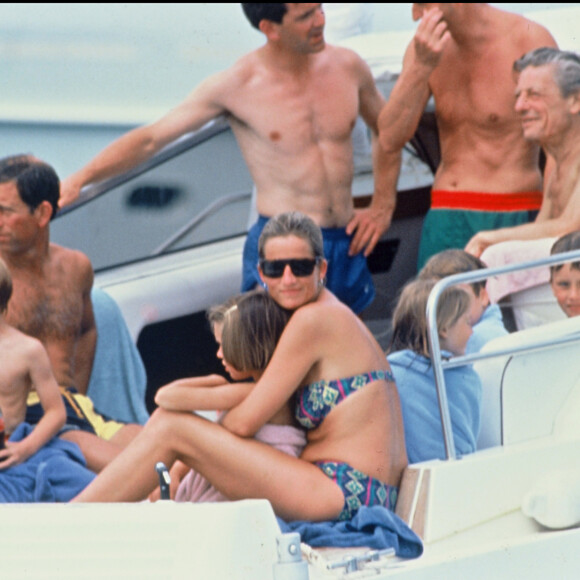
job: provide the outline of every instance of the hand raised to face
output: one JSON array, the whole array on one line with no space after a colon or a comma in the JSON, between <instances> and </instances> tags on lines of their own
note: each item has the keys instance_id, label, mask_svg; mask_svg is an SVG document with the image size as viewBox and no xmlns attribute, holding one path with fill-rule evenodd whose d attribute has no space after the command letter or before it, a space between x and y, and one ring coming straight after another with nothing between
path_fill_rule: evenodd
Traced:
<instances>
[{"instance_id":1,"label":"hand raised to face","mask_svg":"<svg viewBox=\"0 0 580 580\"><path fill-rule=\"evenodd\" d=\"M424 9L422 13L419 17L421 19L414 37L414 44L415 54L418 62L427 67L431 68L435 68L439 62L444 49L451 38L451 34L448 29L448 25L444 19L442 11L436 7L429 9Z\"/></svg>"}]
</instances>

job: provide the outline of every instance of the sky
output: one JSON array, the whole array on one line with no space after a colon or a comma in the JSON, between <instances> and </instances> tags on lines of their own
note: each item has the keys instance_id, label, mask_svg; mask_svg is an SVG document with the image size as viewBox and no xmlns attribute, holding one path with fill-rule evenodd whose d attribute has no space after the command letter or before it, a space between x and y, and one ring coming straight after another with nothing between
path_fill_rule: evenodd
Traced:
<instances>
[{"instance_id":1,"label":"sky","mask_svg":"<svg viewBox=\"0 0 580 580\"><path fill-rule=\"evenodd\" d=\"M73 30L84 33L98 30L104 32L121 24L124 30L135 30L151 34L165 34L176 29L186 29L192 32L199 32L211 42L211 32L226 39L232 32L245 35L247 26L241 12L240 4L234 3L189 3L185 4L173 3L1 3L0 8L1 22L0 31L12 29L68 31ZM379 30L402 30L412 26L410 3L396 3L384 4L372 3L376 18L375 28ZM568 3L491 3L508 11L523 13L528 11L579 5Z\"/></svg>"},{"instance_id":2,"label":"sky","mask_svg":"<svg viewBox=\"0 0 580 580\"><path fill-rule=\"evenodd\" d=\"M153 120L178 103L205 77L232 64L238 57L264 43L262 35L251 27L243 15L240 5L235 3L208 4L112 3L1 3L0 8L0 76L3 87L0 93L0 120L87 120L97 122L120 122L139 123ZM380 4L362 4L372 10L371 32L410 30L414 28L410 3ZM535 10L580 5L576 4L522 3L503 3L495 6L520 13ZM327 23L331 18L332 8L354 4L327 4Z\"/></svg>"},{"instance_id":3,"label":"sky","mask_svg":"<svg viewBox=\"0 0 580 580\"><path fill-rule=\"evenodd\" d=\"M249 25L238 3L168 3L0 3L0 152L0 157L18 152L29 152L49 161L63 177L75 171L112 141L134 126L156 120L183 100L196 85L209 75L228 67L243 54L263 44L263 36ZM371 4L326 3L327 37L338 28L343 31L352 27L352 13L345 21L349 26L338 26L346 8L371 12L371 19L360 18L372 35L355 38L351 48L358 50L376 73L372 60L383 66L400 66L402 55L416 25L411 21L411 3ZM559 14L564 9L580 9L580 3L496 3L496 7L519 13L537 13L540 22L564 35L569 49L580 51L576 30L580 14Z\"/></svg>"}]
</instances>

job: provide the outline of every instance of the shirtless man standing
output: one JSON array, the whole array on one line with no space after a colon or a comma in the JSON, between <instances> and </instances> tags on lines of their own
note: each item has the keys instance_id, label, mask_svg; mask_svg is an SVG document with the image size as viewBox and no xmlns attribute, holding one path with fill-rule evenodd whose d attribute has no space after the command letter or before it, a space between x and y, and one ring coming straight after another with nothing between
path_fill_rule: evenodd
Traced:
<instances>
[{"instance_id":1,"label":"shirtless man standing","mask_svg":"<svg viewBox=\"0 0 580 580\"><path fill-rule=\"evenodd\" d=\"M259 221L250 231L244 252L244 291L260 282L257 272L257 239L268 217L296 209L308 215L325 230L325 251L330 264L327 282L332 291L356 312L362 311L374 298L374 289L365 260L390 224L395 201L384 194L380 147L375 147L374 164L375 193L370 207L355 212L351 192L354 168L351 134L359 112L374 135L378 135L377 118L385 102L375 85L370 69L358 55L351 50L324 44L325 19L321 3L246 4L241 4L250 23L265 35L267 44L243 57L230 68L206 79L183 102L157 122L131 131L106 148L82 169L63 181L61 205L74 201L83 186L124 172L147 159L180 135L199 128L220 114L227 115L256 186Z\"/></svg>"},{"instance_id":2,"label":"shirtless man standing","mask_svg":"<svg viewBox=\"0 0 580 580\"><path fill-rule=\"evenodd\" d=\"M523 138L520 124L514 111L515 87L512 69L513 62L532 49L544 46L556 46L554 39L545 28L521 16L505 12L484 3L461 3L421 4L413 3L413 19L421 21L405 55L402 72L379 119L380 142L389 160L388 178L390 195L394 199L402 148L411 139L430 96L434 96L441 151L441 162L435 175L430 210L425 219L418 259L419 270L431 255L448 248L463 248L477 231L530 222L530 212L539 210L542 199L542 177L539 165L539 147Z\"/></svg>"},{"instance_id":3,"label":"shirtless man standing","mask_svg":"<svg viewBox=\"0 0 580 580\"><path fill-rule=\"evenodd\" d=\"M138 432L140 426L123 424L105 420L93 410L91 401L85 396L91 372L96 343L96 330L90 294L93 281L93 271L89 259L82 253L49 242L49 222L57 210L59 195L59 178L51 167L33 157L22 155L0 160L0 255L12 275L13 291L5 316L6 322L22 332L40 340L46 349L67 410L67 431L61 437L78 443L91 469L98 471L120 451ZM36 424L41 420L44 412L35 393L31 393L26 419L27 423Z\"/></svg>"},{"instance_id":4,"label":"shirtless man standing","mask_svg":"<svg viewBox=\"0 0 580 580\"><path fill-rule=\"evenodd\" d=\"M519 117L525 139L531 142L540 144L554 160L554 168L546 182L544 197L540 212L533 223L490 231L483 231L475 235L465 249L478 257L488 247L501 242L516 240L531 240L561 236L580 229L580 55L551 48L541 48L528 53L514 63L513 67L518 75L515 109Z\"/></svg>"}]
</instances>

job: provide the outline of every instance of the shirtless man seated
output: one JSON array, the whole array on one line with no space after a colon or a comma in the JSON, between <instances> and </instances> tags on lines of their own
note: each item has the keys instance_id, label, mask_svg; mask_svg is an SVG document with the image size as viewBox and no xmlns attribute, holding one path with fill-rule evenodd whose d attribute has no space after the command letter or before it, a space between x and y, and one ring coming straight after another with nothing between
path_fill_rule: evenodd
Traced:
<instances>
[{"instance_id":1,"label":"shirtless man seated","mask_svg":"<svg viewBox=\"0 0 580 580\"><path fill-rule=\"evenodd\" d=\"M13 292L5 317L7 323L21 331L40 340L46 349L67 410L67 431L61 437L78 443L91 470L99 471L139 432L139 425L127 425L108 420L97 413L86 395L96 344L96 331L90 295L93 281L93 271L89 260L83 253L52 244L49 238L49 222L57 210L60 188L58 176L50 166L32 157L21 155L0 160L0 254L12 276ZM32 392L29 398L26 422L33 424L39 423L43 416L41 393Z\"/></svg>"},{"instance_id":2,"label":"shirtless man seated","mask_svg":"<svg viewBox=\"0 0 580 580\"><path fill-rule=\"evenodd\" d=\"M518 76L515 109L519 117L524 138L529 142L540 144L554 159L554 169L546 182L544 197L539 214L533 223L512 227L480 232L473 237L466 247L467 251L478 256L490 246L503 242L517 240L532 240L557 237L580 229L580 57L575 53L549 48L542 48L530 52L516 61L513 66Z\"/></svg>"},{"instance_id":3,"label":"shirtless man seated","mask_svg":"<svg viewBox=\"0 0 580 580\"><path fill-rule=\"evenodd\" d=\"M375 294L366 259L391 221L394 201L384 196L380 147L375 148L374 163L375 190L370 208L355 211L351 191L354 169L351 133L360 114L374 135L378 135L377 120L385 101L377 89L369 67L354 51L324 44L325 18L321 3L244 3L243 9L251 24L264 34L267 43L238 60L233 66L206 79L183 102L157 122L131 131L107 147L82 169L63 181L61 205L73 202L84 185L109 178L126 171L147 159L177 137L199 128L219 115L227 116L255 183L257 208L260 218L249 234L244 253L243 292L261 283L257 271L257 239L267 219L279 213L297 210L309 216L324 229L326 257L330 264L326 282L329 288L356 312L360 312L370 304Z\"/></svg>"},{"instance_id":4,"label":"shirtless man seated","mask_svg":"<svg viewBox=\"0 0 580 580\"><path fill-rule=\"evenodd\" d=\"M462 3L420 4L414 3L413 18L421 21L405 55L401 74L379 119L380 142L388 158L388 178L390 195L394 198L403 147L413 136L430 95L434 97L441 152L441 162L436 172L432 190L431 208L425 219L418 257L419 270L430 256L448 248L462 249L477 231L529 222L542 201L542 176L539 166L539 149L537 144L523 138L519 121L514 111L515 89L511 64L525 53L537 47L556 46L554 39L545 28L521 16L509 13L483 3Z\"/></svg>"}]
</instances>

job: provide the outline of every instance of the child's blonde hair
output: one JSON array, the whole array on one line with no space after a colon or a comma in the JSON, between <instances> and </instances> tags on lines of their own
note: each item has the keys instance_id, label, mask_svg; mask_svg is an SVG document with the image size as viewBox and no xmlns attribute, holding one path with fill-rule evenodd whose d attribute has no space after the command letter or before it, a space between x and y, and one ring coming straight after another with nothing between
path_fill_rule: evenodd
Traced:
<instances>
[{"instance_id":1,"label":"child's blonde hair","mask_svg":"<svg viewBox=\"0 0 580 580\"><path fill-rule=\"evenodd\" d=\"M463 250L459 249L446 249L430 257L417 276L422 279L442 279L449 276L457 274L481 270L487 268L486 264L482 260ZM475 296L479 296L481 291L486 288L486 280L471 283Z\"/></svg>"},{"instance_id":2,"label":"child's blonde hair","mask_svg":"<svg viewBox=\"0 0 580 580\"><path fill-rule=\"evenodd\" d=\"M430 357L426 308L429 295L438 280L432 279L417 279L404 286L393 314L393 332L389 351L395 351L409 349L419 354ZM440 296L437 306L436 320L438 335L450 328L470 308L470 296L463 288L453 286L445 289Z\"/></svg>"}]
</instances>

